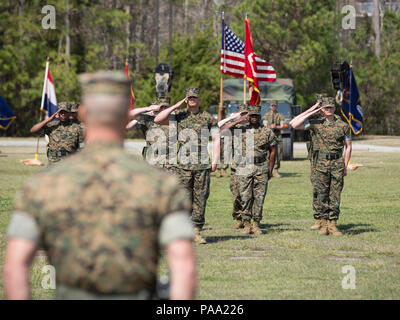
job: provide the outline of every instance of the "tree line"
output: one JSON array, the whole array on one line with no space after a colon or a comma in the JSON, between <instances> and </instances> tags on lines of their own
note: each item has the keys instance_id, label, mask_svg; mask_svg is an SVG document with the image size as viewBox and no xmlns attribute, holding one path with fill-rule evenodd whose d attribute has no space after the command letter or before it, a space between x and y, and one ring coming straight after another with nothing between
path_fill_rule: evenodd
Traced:
<instances>
[{"instance_id":1,"label":"tree line","mask_svg":"<svg viewBox=\"0 0 400 320\"><path fill-rule=\"evenodd\" d=\"M244 41L244 16L247 11L250 21L255 52L275 68L278 77L294 79L297 95L297 103L307 109L315 100L315 93L325 92L335 95L331 82L330 69L334 62L345 60L352 63L360 93L364 116L364 133L377 134L400 135L400 127L400 20L397 1L374 0L370 2L374 9L371 17L359 11L358 5L355 29L343 29L342 22L347 15L340 10L350 1L340 0L246 0L242 1L230 0L128 0L67 0L54 2L56 29L44 29L41 22L45 16L41 9L49 3L39 0L0 1L0 95L4 97L17 116L13 129L5 134L28 137L30 127L39 120L39 114L46 58L50 57L50 67L58 101L71 100L79 102L80 92L77 75L81 73L101 69L123 70L128 59L131 79L136 98L136 107L148 106L156 97L153 70L158 63L165 62L171 65L174 71L170 96L173 103L183 98L186 86L200 86L204 109L219 103L219 94L221 31L221 11L225 12L225 23ZM364 3L369 1L352 1Z\"/></svg>"}]
</instances>

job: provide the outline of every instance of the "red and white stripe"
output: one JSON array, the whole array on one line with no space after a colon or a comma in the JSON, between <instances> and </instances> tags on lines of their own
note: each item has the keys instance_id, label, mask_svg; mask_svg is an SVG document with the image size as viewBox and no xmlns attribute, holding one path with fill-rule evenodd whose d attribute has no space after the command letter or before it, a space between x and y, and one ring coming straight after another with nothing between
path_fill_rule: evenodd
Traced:
<instances>
[{"instance_id":1,"label":"red and white stripe","mask_svg":"<svg viewBox=\"0 0 400 320\"><path fill-rule=\"evenodd\" d=\"M244 54L242 54L226 50L221 50L221 73L237 77L243 78L244 76L245 61L244 60ZM256 76L259 83L268 82L272 82L276 80L276 72L274 68L267 62L256 55L256 64L257 72Z\"/></svg>"}]
</instances>

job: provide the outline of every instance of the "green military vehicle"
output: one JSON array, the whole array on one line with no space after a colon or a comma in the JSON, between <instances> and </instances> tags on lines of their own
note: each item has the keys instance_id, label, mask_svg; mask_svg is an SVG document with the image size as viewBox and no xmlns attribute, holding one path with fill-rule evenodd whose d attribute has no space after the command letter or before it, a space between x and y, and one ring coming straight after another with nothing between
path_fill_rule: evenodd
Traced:
<instances>
[{"instance_id":1,"label":"green military vehicle","mask_svg":"<svg viewBox=\"0 0 400 320\"><path fill-rule=\"evenodd\" d=\"M261 118L270 110L269 105L271 100L278 100L278 106L277 111L284 115L287 122L288 123L296 116L302 112L301 106L296 105L296 91L292 79L278 79L274 82L260 84L261 102ZM243 95L244 91L243 84L243 79L233 78L235 79L228 79L223 81L223 97L224 105L227 105L226 117L238 111L238 105L243 103ZM293 160L293 145L295 133L293 128L289 127L283 130L282 131L282 160ZM248 89L248 84L246 84L246 95L247 103L249 103ZM209 111L213 113L217 111L213 108Z\"/></svg>"}]
</instances>

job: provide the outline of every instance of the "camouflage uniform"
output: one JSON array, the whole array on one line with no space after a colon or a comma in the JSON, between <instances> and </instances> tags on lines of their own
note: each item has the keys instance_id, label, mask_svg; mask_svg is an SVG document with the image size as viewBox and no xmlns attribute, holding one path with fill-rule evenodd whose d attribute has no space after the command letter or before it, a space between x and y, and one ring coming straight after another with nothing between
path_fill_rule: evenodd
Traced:
<instances>
[{"instance_id":1,"label":"camouflage uniform","mask_svg":"<svg viewBox=\"0 0 400 320\"><path fill-rule=\"evenodd\" d=\"M53 164L59 161L65 157L76 152L79 148L79 143L83 138L80 133L80 131L75 126L71 127L69 119L65 124L58 120L53 120L45 125L43 129L44 134L48 135L49 141L47 150L47 154L49 165ZM65 102L61 102L59 105L58 110L63 110L69 112L70 108L69 103Z\"/></svg>"},{"instance_id":2,"label":"camouflage uniform","mask_svg":"<svg viewBox=\"0 0 400 320\"><path fill-rule=\"evenodd\" d=\"M209 139L201 139L201 135L202 131L208 131L209 135L212 128L218 126L217 121L211 114L200 109L196 114L186 110L176 112L174 118L177 124L178 134L178 163L176 167L176 173L182 183L187 189L192 200L192 220L195 226L201 230L205 222L205 215L206 203L209 195L211 164L208 152L208 143ZM187 88L186 97L199 96L199 88ZM198 136L190 136L195 133ZM193 142L189 145L189 141Z\"/></svg>"},{"instance_id":3,"label":"camouflage uniform","mask_svg":"<svg viewBox=\"0 0 400 320\"><path fill-rule=\"evenodd\" d=\"M190 203L185 190L179 186L178 180L173 176L151 167L137 156L126 153L119 142L96 141L88 143L83 151L66 159L61 165L52 167L28 181L22 190L17 196L14 213L9 229L9 237L25 237L45 249L50 263L55 267L57 288L56 297L64 299L131 299L135 298L146 299L154 297L160 248L175 240L183 238L193 239L193 228L189 217ZM89 76L94 77L93 84L88 87L89 93L96 89L96 81L100 82L98 90L103 93L105 86L126 88L127 96L129 82L123 73L108 72L85 75L81 81L91 82ZM27 232L27 226L31 220L36 227Z\"/></svg>"},{"instance_id":4,"label":"camouflage uniform","mask_svg":"<svg viewBox=\"0 0 400 320\"><path fill-rule=\"evenodd\" d=\"M238 184L237 176L236 171L237 167L234 161L231 161L230 186L230 190L232 194L233 200L233 207L232 216L234 220L242 221L242 216L243 212L242 207L242 202ZM231 141L232 149L235 150L235 146L234 143L236 142L233 137L234 137L234 130L245 132L244 131L248 126L244 124L239 124L231 129ZM248 112L247 106L243 104L240 104L238 110L241 113ZM221 132L221 138L224 137L224 132ZM229 123L233 123L236 119L229 121ZM228 137L225 137L224 140L228 141ZM223 152L223 148L221 146L221 152ZM239 136L242 138L242 135Z\"/></svg>"},{"instance_id":5,"label":"camouflage uniform","mask_svg":"<svg viewBox=\"0 0 400 320\"><path fill-rule=\"evenodd\" d=\"M168 125L161 125L154 122L155 115L151 114L141 114L138 119L137 128L142 131L146 139L146 145L142 151L142 156L152 165L158 168L163 168L171 172L174 172L174 165L170 164L169 161L170 155L174 157L177 154L172 145L170 151L170 133L172 134L171 139L176 139L176 126L172 122ZM165 98L161 98L154 104L158 104L161 106L169 107L169 103Z\"/></svg>"},{"instance_id":6,"label":"camouflage uniform","mask_svg":"<svg viewBox=\"0 0 400 320\"><path fill-rule=\"evenodd\" d=\"M227 161L225 158L224 150L225 144L225 138L222 134L221 136L220 145L220 151L221 149L219 162L217 166L217 177L224 177L226 174L226 170L227 170L229 166ZM223 105L223 110L224 110L223 114L225 114L225 109L226 111L227 107L226 105Z\"/></svg>"},{"instance_id":7,"label":"camouflage uniform","mask_svg":"<svg viewBox=\"0 0 400 320\"><path fill-rule=\"evenodd\" d=\"M78 133L79 135L79 143L82 143L84 140L85 131L83 123L77 119L71 121L71 131L74 131ZM79 104L74 102L71 102L71 113L77 113L79 108Z\"/></svg>"},{"instance_id":8,"label":"camouflage uniform","mask_svg":"<svg viewBox=\"0 0 400 320\"><path fill-rule=\"evenodd\" d=\"M345 140L351 140L350 126L342 121L339 116L334 115L334 121L330 122L323 116L317 115L309 118L311 139L312 139L313 150L312 163L313 161L311 180L313 183L313 201L314 215L315 219L338 220L340 211L340 198L343 187L345 166L343 156L344 144ZM324 98L323 102L324 106L334 104L333 98Z\"/></svg>"},{"instance_id":9,"label":"camouflage uniform","mask_svg":"<svg viewBox=\"0 0 400 320\"><path fill-rule=\"evenodd\" d=\"M314 189L315 174L314 165L316 161L316 152L314 152L314 149L312 139L312 135L310 132L309 136L309 140L306 144L307 149L308 153L307 159L311 160L310 161L310 179L312 187L313 191ZM319 112L312 117L311 122L314 124L320 123L323 119L323 117ZM327 97L327 93L323 93L319 94L315 94L317 95L317 101L322 103L323 99ZM313 201L313 211L314 217L321 217L318 213L318 209L316 206L316 202ZM311 125L307 124L307 129L309 129ZM308 123L310 123L310 120L308 120ZM315 218L318 219L320 218Z\"/></svg>"},{"instance_id":10,"label":"camouflage uniform","mask_svg":"<svg viewBox=\"0 0 400 320\"><path fill-rule=\"evenodd\" d=\"M259 223L262 218L263 205L267 191L268 181L269 161L269 146L276 146L276 138L273 132L268 128L260 126L256 130L248 125L242 129L241 137L242 151L242 155L238 154L238 145L234 147L234 161L236 169L235 183L241 198L242 220L249 223L253 218L253 221ZM254 145L247 146L251 153L246 155L246 135L247 133L254 134ZM260 114L260 107L249 106L249 115L254 114ZM254 161L254 165L242 162Z\"/></svg>"},{"instance_id":11,"label":"camouflage uniform","mask_svg":"<svg viewBox=\"0 0 400 320\"><path fill-rule=\"evenodd\" d=\"M270 111L264 115L263 120L264 123L268 125L267 126L269 129L272 123L278 126L282 125L285 121L285 117L281 113L277 112ZM275 169L279 169L280 167L280 163L282 156L282 137L281 130L277 129L271 129L275 135L277 143L276 150L276 156ZM277 101L273 101L274 102L277 106Z\"/></svg>"}]
</instances>

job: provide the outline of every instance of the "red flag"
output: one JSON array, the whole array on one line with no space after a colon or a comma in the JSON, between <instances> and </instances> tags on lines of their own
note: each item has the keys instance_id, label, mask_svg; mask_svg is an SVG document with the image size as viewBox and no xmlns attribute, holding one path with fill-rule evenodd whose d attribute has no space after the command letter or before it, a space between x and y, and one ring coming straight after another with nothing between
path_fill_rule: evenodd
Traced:
<instances>
[{"instance_id":1,"label":"red flag","mask_svg":"<svg viewBox=\"0 0 400 320\"><path fill-rule=\"evenodd\" d=\"M250 31L250 22L246 17L245 22L245 78L248 80L249 84L250 101L250 105L261 105L260 93L258 84L257 71L256 56L253 50L253 43Z\"/></svg>"},{"instance_id":2,"label":"red flag","mask_svg":"<svg viewBox=\"0 0 400 320\"><path fill-rule=\"evenodd\" d=\"M134 93L132 87L132 85L130 85L130 108L129 108L130 110L134 109L135 98ZM126 61L125 66L125 73L127 76L129 80L129 74L128 61Z\"/></svg>"}]
</instances>

